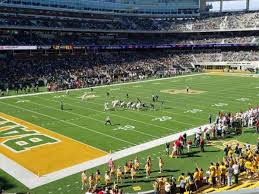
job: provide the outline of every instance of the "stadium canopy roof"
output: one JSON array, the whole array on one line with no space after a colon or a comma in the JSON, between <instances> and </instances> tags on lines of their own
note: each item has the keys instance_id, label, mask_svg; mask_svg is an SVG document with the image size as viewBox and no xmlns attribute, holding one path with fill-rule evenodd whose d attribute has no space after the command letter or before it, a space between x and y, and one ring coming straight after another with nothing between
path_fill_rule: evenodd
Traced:
<instances>
[{"instance_id":1,"label":"stadium canopy roof","mask_svg":"<svg viewBox=\"0 0 259 194\"><path fill-rule=\"evenodd\" d=\"M73 11L94 12L92 13L100 12L104 12L116 14L130 14L153 15L192 15L194 16L199 14L200 0L71 0L11 0L0 0L0 6L10 7L27 8L39 9L48 10L69 10Z\"/></svg>"}]
</instances>

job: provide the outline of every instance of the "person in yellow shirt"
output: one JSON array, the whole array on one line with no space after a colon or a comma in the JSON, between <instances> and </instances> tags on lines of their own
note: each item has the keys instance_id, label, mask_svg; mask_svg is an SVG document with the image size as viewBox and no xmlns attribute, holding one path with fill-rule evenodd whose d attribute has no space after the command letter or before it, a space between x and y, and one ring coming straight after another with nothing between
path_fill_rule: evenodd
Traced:
<instances>
[{"instance_id":1,"label":"person in yellow shirt","mask_svg":"<svg viewBox=\"0 0 259 194\"><path fill-rule=\"evenodd\" d=\"M210 170L210 176L213 188L216 184L216 171L215 167L213 163L212 162L209 168Z\"/></svg>"},{"instance_id":2,"label":"person in yellow shirt","mask_svg":"<svg viewBox=\"0 0 259 194\"><path fill-rule=\"evenodd\" d=\"M245 171L245 161L244 157L240 157L239 159L239 163L240 171L241 172Z\"/></svg>"},{"instance_id":3,"label":"person in yellow shirt","mask_svg":"<svg viewBox=\"0 0 259 194\"><path fill-rule=\"evenodd\" d=\"M124 168L124 176L128 176L126 175L130 172L130 168L128 167L128 163L125 163Z\"/></svg>"},{"instance_id":4,"label":"person in yellow shirt","mask_svg":"<svg viewBox=\"0 0 259 194\"><path fill-rule=\"evenodd\" d=\"M123 173L121 167L119 166L117 170L117 183L119 183L119 180L122 185L122 177Z\"/></svg>"},{"instance_id":5,"label":"person in yellow shirt","mask_svg":"<svg viewBox=\"0 0 259 194\"><path fill-rule=\"evenodd\" d=\"M150 177L151 171L151 166L149 162L147 162L145 166L146 174L146 178Z\"/></svg>"},{"instance_id":6,"label":"person in yellow shirt","mask_svg":"<svg viewBox=\"0 0 259 194\"><path fill-rule=\"evenodd\" d=\"M185 180L186 178L184 173L180 173L182 174L178 177L177 181L180 182L181 180Z\"/></svg>"},{"instance_id":7,"label":"person in yellow shirt","mask_svg":"<svg viewBox=\"0 0 259 194\"><path fill-rule=\"evenodd\" d=\"M115 166L113 165L110 170L110 177L114 177L115 179L115 173L116 169L115 171Z\"/></svg>"},{"instance_id":8,"label":"person in yellow shirt","mask_svg":"<svg viewBox=\"0 0 259 194\"><path fill-rule=\"evenodd\" d=\"M86 188L87 182L87 178L86 171L83 171L81 174L82 190L84 190L85 186Z\"/></svg>"},{"instance_id":9,"label":"person in yellow shirt","mask_svg":"<svg viewBox=\"0 0 259 194\"><path fill-rule=\"evenodd\" d=\"M105 176L104 174L104 178L106 186L110 184L111 180L109 171L106 171Z\"/></svg>"},{"instance_id":10,"label":"person in yellow shirt","mask_svg":"<svg viewBox=\"0 0 259 194\"><path fill-rule=\"evenodd\" d=\"M230 146L228 153L228 157L232 157L233 155L233 151L231 147Z\"/></svg>"},{"instance_id":11,"label":"person in yellow shirt","mask_svg":"<svg viewBox=\"0 0 259 194\"><path fill-rule=\"evenodd\" d=\"M101 175L99 170L98 168L95 175L96 179L95 177L96 181L97 186L99 183L100 185L101 177L100 175Z\"/></svg>"},{"instance_id":12,"label":"person in yellow shirt","mask_svg":"<svg viewBox=\"0 0 259 194\"><path fill-rule=\"evenodd\" d=\"M131 174L132 182L136 181L136 169L132 166L131 170Z\"/></svg>"},{"instance_id":13,"label":"person in yellow shirt","mask_svg":"<svg viewBox=\"0 0 259 194\"><path fill-rule=\"evenodd\" d=\"M159 168L160 172L158 173L162 173L163 171L163 170L164 163L161 157L158 157L159 163Z\"/></svg>"},{"instance_id":14,"label":"person in yellow shirt","mask_svg":"<svg viewBox=\"0 0 259 194\"><path fill-rule=\"evenodd\" d=\"M92 189L94 186L94 177L93 172L89 177L89 187Z\"/></svg>"},{"instance_id":15,"label":"person in yellow shirt","mask_svg":"<svg viewBox=\"0 0 259 194\"><path fill-rule=\"evenodd\" d=\"M248 179L249 175L251 175L251 165L252 165L251 161L247 160L246 160L245 164L246 174Z\"/></svg>"},{"instance_id":16,"label":"person in yellow shirt","mask_svg":"<svg viewBox=\"0 0 259 194\"><path fill-rule=\"evenodd\" d=\"M202 185L204 178L204 172L202 168L198 169L199 171L199 176L200 182Z\"/></svg>"},{"instance_id":17,"label":"person in yellow shirt","mask_svg":"<svg viewBox=\"0 0 259 194\"><path fill-rule=\"evenodd\" d=\"M219 163L216 163L215 170L215 172L216 182L218 186L220 183L221 172L219 167Z\"/></svg>"},{"instance_id":18,"label":"person in yellow shirt","mask_svg":"<svg viewBox=\"0 0 259 194\"><path fill-rule=\"evenodd\" d=\"M140 166L140 163L138 157L136 157L134 161L134 166L136 170L138 170Z\"/></svg>"},{"instance_id":19,"label":"person in yellow shirt","mask_svg":"<svg viewBox=\"0 0 259 194\"><path fill-rule=\"evenodd\" d=\"M255 156L253 152L251 151L248 156L248 159L253 160L254 156Z\"/></svg>"},{"instance_id":20,"label":"person in yellow shirt","mask_svg":"<svg viewBox=\"0 0 259 194\"><path fill-rule=\"evenodd\" d=\"M251 176L254 177L257 170L257 162L254 160L253 159L251 166Z\"/></svg>"},{"instance_id":21,"label":"person in yellow shirt","mask_svg":"<svg viewBox=\"0 0 259 194\"><path fill-rule=\"evenodd\" d=\"M227 169L223 161L219 167L220 171L220 180L221 186L222 184L225 185L227 184L226 175Z\"/></svg>"},{"instance_id":22,"label":"person in yellow shirt","mask_svg":"<svg viewBox=\"0 0 259 194\"><path fill-rule=\"evenodd\" d=\"M196 190L198 190L200 179L199 175L199 171L198 168L196 168L194 174L193 173L193 178L194 184L196 188Z\"/></svg>"}]
</instances>

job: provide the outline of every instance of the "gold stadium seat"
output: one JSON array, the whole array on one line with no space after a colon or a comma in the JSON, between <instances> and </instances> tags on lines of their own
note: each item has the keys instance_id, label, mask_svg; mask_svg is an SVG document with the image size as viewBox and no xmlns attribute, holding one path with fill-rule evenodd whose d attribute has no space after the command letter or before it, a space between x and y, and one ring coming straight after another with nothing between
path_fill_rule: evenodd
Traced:
<instances>
[{"instance_id":1,"label":"gold stadium seat","mask_svg":"<svg viewBox=\"0 0 259 194\"><path fill-rule=\"evenodd\" d=\"M208 189L212 187L208 185L205 185L201 187L195 192L198 193L204 193L202 192Z\"/></svg>"},{"instance_id":2,"label":"gold stadium seat","mask_svg":"<svg viewBox=\"0 0 259 194\"><path fill-rule=\"evenodd\" d=\"M215 190L217 191L214 192L220 192L227 191L235 187L239 186L239 184L235 185L237 184L234 184L230 186L225 186L221 188Z\"/></svg>"},{"instance_id":3,"label":"gold stadium seat","mask_svg":"<svg viewBox=\"0 0 259 194\"><path fill-rule=\"evenodd\" d=\"M217 189L211 187L207 189L202 192L203 193L208 193L213 192Z\"/></svg>"},{"instance_id":4,"label":"gold stadium seat","mask_svg":"<svg viewBox=\"0 0 259 194\"><path fill-rule=\"evenodd\" d=\"M255 183L249 182L245 182L247 183L244 183L238 186L231 189L229 190L232 191L236 191L240 189L246 188L254 184Z\"/></svg>"},{"instance_id":5,"label":"gold stadium seat","mask_svg":"<svg viewBox=\"0 0 259 194\"><path fill-rule=\"evenodd\" d=\"M254 184L246 188L249 189L253 189L259 187L259 182L254 182Z\"/></svg>"}]
</instances>

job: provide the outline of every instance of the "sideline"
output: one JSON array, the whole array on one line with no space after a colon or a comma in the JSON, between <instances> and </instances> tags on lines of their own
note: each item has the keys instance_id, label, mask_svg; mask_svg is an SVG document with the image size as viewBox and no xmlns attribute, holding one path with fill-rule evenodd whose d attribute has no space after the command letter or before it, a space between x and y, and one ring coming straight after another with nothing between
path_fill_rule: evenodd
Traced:
<instances>
[{"instance_id":1,"label":"sideline","mask_svg":"<svg viewBox=\"0 0 259 194\"><path fill-rule=\"evenodd\" d=\"M86 170L108 163L107 162L111 157L114 161L146 150L165 144L167 142L174 141L178 139L180 135L186 132L187 136L194 135L198 127L194 128L186 131L181 132L151 141L124 149L114 153L101 157L76 165L67 168L39 177L23 167L12 160L1 154L0 155L0 168L18 180L30 189L32 189L52 182L66 177L80 172ZM203 129L211 124L207 124L199 127Z\"/></svg>"},{"instance_id":2,"label":"sideline","mask_svg":"<svg viewBox=\"0 0 259 194\"><path fill-rule=\"evenodd\" d=\"M209 74L210 73L193 73L195 74L182 75L170 77L164 78L143 80L134 81L123 83L117 83L109 85L104 85L91 87L92 88L101 88L117 86L126 85L136 84L150 82L165 80L171 79L175 79L187 77L197 76ZM61 90L59 91L55 91L47 92L49 91L34 93L26 94L22 94L7 96L0 97L0 100L4 99L8 99L20 97L35 96L47 94L60 93L65 92L65 90ZM69 89L69 91L77 91L89 89L90 87L88 88L86 87L87 88L83 88Z\"/></svg>"}]
</instances>

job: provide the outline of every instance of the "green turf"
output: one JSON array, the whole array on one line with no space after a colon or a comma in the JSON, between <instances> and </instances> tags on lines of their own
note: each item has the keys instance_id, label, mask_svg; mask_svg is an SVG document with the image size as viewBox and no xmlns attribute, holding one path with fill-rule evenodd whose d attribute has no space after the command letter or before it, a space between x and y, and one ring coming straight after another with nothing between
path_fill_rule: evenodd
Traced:
<instances>
[{"instance_id":1,"label":"green turf","mask_svg":"<svg viewBox=\"0 0 259 194\"><path fill-rule=\"evenodd\" d=\"M80 141L106 151L117 151L128 147L155 139L204 124L208 122L208 113L215 115L218 111L237 111L246 109L251 105L257 105L258 101L259 87L258 78L227 76L197 75L197 76L148 82L135 83L126 85L103 87L94 89L94 93L97 97L93 99L82 101L78 97L82 96L84 92L90 90L84 89L71 92L67 97L62 93L45 94L36 96L20 97L0 100L1 112L23 119L32 123ZM139 111L127 110L120 110L105 112L103 110L105 101L110 101L114 99L118 99L134 101L138 98L144 102L150 103L152 94L159 94L159 98L165 102L164 106L161 110L160 103L156 104L156 110ZM35 193L46 193L46 190L56 193L70 193L69 190L73 193L79 193L79 186L74 182L80 181L80 175L74 175L32 190ZM183 159L171 160L166 161L166 167L173 170L194 169L190 164L194 158L200 165L209 163L208 158L214 158L218 153L216 148L210 147L208 152L204 154L195 154L195 157ZM201 90L207 92L201 94L195 95L178 94L176 95L161 93L160 90L173 89L184 89L188 86L193 90ZM126 125L135 126L134 131L121 129L115 130L118 126L104 126L104 119L108 114L111 118L113 123L118 124L122 127ZM26 190L23 186L4 174L4 176L13 186L11 191ZM151 188L151 184L146 180L142 180L141 185L143 190ZM161 152L164 148L159 147L145 152L144 153L145 157L149 152L156 153ZM124 183L124 189L130 192L132 188L129 183ZM173 118L163 122L156 119L166 116ZM60 100L64 101L65 111L60 111ZM194 113L186 112L194 109L198 109L203 111ZM105 97L108 90L111 94L110 98ZM228 105L219 107L219 103L224 103ZM126 98L126 93L129 93L129 99ZM64 190L58 191L59 187ZM19 103L16 101L24 101Z\"/></svg>"}]
</instances>

